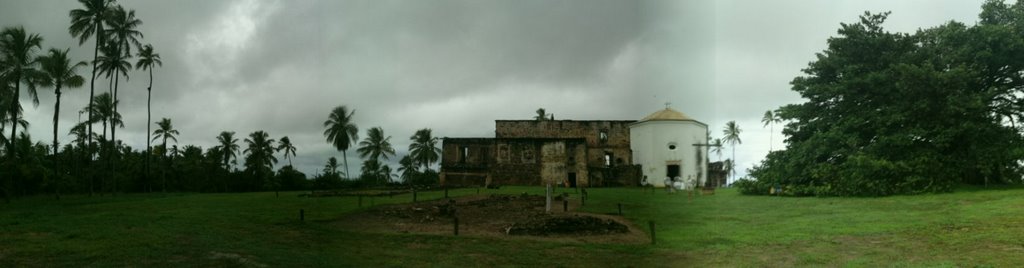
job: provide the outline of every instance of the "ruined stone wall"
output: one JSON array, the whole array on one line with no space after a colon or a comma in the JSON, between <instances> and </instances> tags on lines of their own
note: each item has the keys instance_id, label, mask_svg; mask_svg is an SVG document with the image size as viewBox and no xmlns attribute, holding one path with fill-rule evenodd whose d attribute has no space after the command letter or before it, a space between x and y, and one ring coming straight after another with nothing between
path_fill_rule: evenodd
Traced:
<instances>
[{"instance_id":1,"label":"ruined stone wall","mask_svg":"<svg viewBox=\"0 0 1024 268\"><path fill-rule=\"evenodd\" d=\"M493 183L503 185L539 185L541 181L541 167L539 159L540 144L534 140L508 139L496 139L495 146L496 150L495 163L491 169L492 179Z\"/></svg>"},{"instance_id":2,"label":"ruined stone wall","mask_svg":"<svg viewBox=\"0 0 1024 268\"><path fill-rule=\"evenodd\" d=\"M440 183L443 185L456 186L475 186L486 185L486 181L489 171L494 161L493 156L495 139L491 138L445 138L442 142L442 149Z\"/></svg>"},{"instance_id":3,"label":"ruined stone wall","mask_svg":"<svg viewBox=\"0 0 1024 268\"><path fill-rule=\"evenodd\" d=\"M601 121L586 121L564 120L547 121L525 120L496 120L495 134L499 138L584 138L587 149L585 164L591 167L600 167L605 166L605 154L609 152L612 156L612 165L632 165L633 158L630 148L629 124L636 122L629 120Z\"/></svg>"}]
</instances>

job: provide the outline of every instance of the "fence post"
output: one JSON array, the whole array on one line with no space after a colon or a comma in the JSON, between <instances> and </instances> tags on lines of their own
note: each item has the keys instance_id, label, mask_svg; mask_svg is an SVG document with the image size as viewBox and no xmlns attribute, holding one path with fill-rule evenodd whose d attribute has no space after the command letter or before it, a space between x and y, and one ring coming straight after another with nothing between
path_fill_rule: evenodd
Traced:
<instances>
[{"instance_id":1,"label":"fence post","mask_svg":"<svg viewBox=\"0 0 1024 268\"><path fill-rule=\"evenodd\" d=\"M453 229L455 237L456 236L458 236L459 232L459 220L457 216L455 217L453 217L454 229Z\"/></svg>"},{"instance_id":2,"label":"fence post","mask_svg":"<svg viewBox=\"0 0 1024 268\"><path fill-rule=\"evenodd\" d=\"M654 223L653 219L652 221L649 221L649 225L651 236L651 245L656 244L655 221Z\"/></svg>"}]
</instances>

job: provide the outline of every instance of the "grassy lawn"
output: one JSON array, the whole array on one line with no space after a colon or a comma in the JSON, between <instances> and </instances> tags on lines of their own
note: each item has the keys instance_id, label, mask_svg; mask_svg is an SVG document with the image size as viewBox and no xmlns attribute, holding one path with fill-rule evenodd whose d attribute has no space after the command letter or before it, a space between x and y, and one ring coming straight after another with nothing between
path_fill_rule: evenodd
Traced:
<instances>
[{"instance_id":1,"label":"grassy lawn","mask_svg":"<svg viewBox=\"0 0 1024 268\"><path fill-rule=\"evenodd\" d=\"M649 220L657 222L657 245L590 244L476 237L365 233L355 230L341 230L332 223L343 214L359 209L357 197L297 198L298 192L284 193L277 199L273 193L220 194L137 194L97 197L73 196L57 201L49 197L24 198L0 206L0 267L65 266L185 266L270 267L289 266L410 266L414 267L489 266L636 266L640 267L659 266L973 266L1024 267L1024 187L989 190L963 189L956 193L878 198L787 198L741 195L730 189L719 190L717 195L689 198L657 191L654 195L637 188L592 189L584 210L599 213L612 213L621 202L626 217L645 229ZM411 194L363 199L364 206L411 201ZM482 190L480 194L501 193L544 193L541 187L505 187L499 190ZM439 199L444 192L419 192L419 199ZM476 195L476 189L451 190L451 195ZM306 222L298 221L298 209L306 210Z\"/></svg>"}]
</instances>

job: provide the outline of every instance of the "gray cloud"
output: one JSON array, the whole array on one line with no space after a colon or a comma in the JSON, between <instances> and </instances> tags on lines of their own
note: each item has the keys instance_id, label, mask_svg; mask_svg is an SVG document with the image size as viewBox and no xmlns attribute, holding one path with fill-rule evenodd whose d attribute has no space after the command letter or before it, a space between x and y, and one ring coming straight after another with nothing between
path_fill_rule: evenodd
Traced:
<instances>
[{"instance_id":1,"label":"gray cloud","mask_svg":"<svg viewBox=\"0 0 1024 268\"><path fill-rule=\"evenodd\" d=\"M122 5L137 11L146 40L163 56L164 66L154 71L153 118L170 117L181 132L180 143L211 147L220 131L236 131L241 138L256 130L265 130L275 138L288 135L299 148L295 164L302 172L315 173L330 156L342 156L323 141L321 124L332 107L343 104L356 109L356 122L362 130L381 125L402 156L415 129L432 128L436 136L493 136L493 120L529 118L539 106L564 119L639 119L671 102L673 107L709 124L714 136L721 136L721 125L733 119L742 125L744 143L736 150L740 168L749 168L767 153L769 131L758 122L763 111L801 100L788 86L843 22L854 22L863 11L894 11L886 27L906 32L952 20L974 23L981 1L657 1L260 1L250 0L200 1L119 1ZM45 36L44 46L71 47L74 59L86 60L92 57L91 41L81 46L67 33L68 11L80 5L73 1L30 1L0 0L0 26L22 25ZM120 95L126 126L118 136L135 148L144 147L147 74L136 70L121 86ZM41 91L41 106L25 110L33 137L44 140L49 135L53 96ZM77 111L86 105L88 87L70 92L62 99L61 133L78 121ZM348 161L355 172L361 162L352 150ZM106 91L106 79L97 80L97 92ZM775 148L781 147L781 136L775 135Z\"/></svg>"}]
</instances>

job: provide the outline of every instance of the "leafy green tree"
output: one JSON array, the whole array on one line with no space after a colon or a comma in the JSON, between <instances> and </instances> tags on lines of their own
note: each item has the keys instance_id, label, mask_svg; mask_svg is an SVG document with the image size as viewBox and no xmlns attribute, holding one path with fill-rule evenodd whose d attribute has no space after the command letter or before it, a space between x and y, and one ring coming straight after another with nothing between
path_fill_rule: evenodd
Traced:
<instances>
[{"instance_id":1,"label":"leafy green tree","mask_svg":"<svg viewBox=\"0 0 1024 268\"><path fill-rule=\"evenodd\" d=\"M153 77L153 68L156 66L162 66L162 62L159 54L154 52L153 47L149 44L147 44L141 48L137 56L139 58L135 66L136 69L149 70L149 85L147 88L147 122L151 122L151 101ZM151 147L151 139L147 139L145 173L147 180L150 173L150 165ZM151 125L147 123L147 133L152 133Z\"/></svg>"},{"instance_id":2,"label":"leafy green tree","mask_svg":"<svg viewBox=\"0 0 1024 268\"><path fill-rule=\"evenodd\" d=\"M352 122L354 114L354 109L350 113L346 106L339 106L334 108L323 125L326 128L324 132L327 142L334 146L338 150L343 152L343 157L345 161L346 176L350 174L347 163L347 150L358 138L358 127Z\"/></svg>"},{"instance_id":3,"label":"leafy green tree","mask_svg":"<svg viewBox=\"0 0 1024 268\"><path fill-rule=\"evenodd\" d=\"M409 151L414 161L423 167L425 172L429 169L429 165L439 160L441 151L437 146L439 139L432 136L431 129L427 128L418 130L411 138L412 142L409 147Z\"/></svg>"},{"instance_id":4,"label":"leafy green tree","mask_svg":"<svg viewBox=\"0 0 1024 268\"><path fill-rule=\"evenodd\" d=\"M275 141L269 138L269 134L261 130L252 133L243 141L247 144L247 148L242 152L246 154L245 165L248 170L254 174L258 182L263 182L265 188L274 188L276 193L278 188L276 183L272 177L272 171L273 165L277 163L277 159L274 155L275 149L273 145Z\"/></svg>"},{"instance_id":5,"label":"leafy green tree","mask_svg":"<svg viewBox=\"0 0 1024 268\"><path fill-rule=\"evenodd\" d=\"M83 8L71 10L69 14L71 21L69 31L72 36L79 38L79 45L82 45L94 35L96 36L94 50L93 67L92 76L90 82L90 91L89 100L94 99L95 93L95 81L97 72L100 68L97 68L99 49L104 42L104 24L108 23L114 4L114 0L78 0L79 3L83 5ZM90 122L88 132L93 134L92 125ZM92 113L87 118L93 118ZM94 109L88 108L87 110L91 111ZM89 143L92 143L91 136Z\"/></svg>"},{"instance_id":6,"label":"leafy green tree","mask_svg":"<svg viewBox=\"0 0 1024 268\"><path fill-rule=\"evenodd\" d=\"M781 118L777 114L770 110L767 110L761 120L765 127L770 127L770 151L774 150L773 149L774 124L781 122Z\"/></svg>"},{"instance_id":7,"label":"leafy green tree","mask_svg":"<svg viewBox=\"0 0 1024 268\"><path fill-rule=\"evenodd\" d=\"M36 51L41 48L43 38L37 34L27 33L24 28L20 27L8 27L0 31L0 58L4 63L0 72L6 74L6 80L14 85L9 105L8 116L14 123L21 111L20 96L22 84L27 84L27 92L36 106L39 102L35 85L36 78L39 72L37 68L38 62ZM16 142L8 142L10 156L17 157ZM9 141L15 141L18 124L12 123Z\"/></svg>"},{"instance_id":8,"label":"leafy green tree","mask_svg":"<svg viewBox=\"0 0 1024 268\"><path fill-rule=\"evenodd\" d=\"M732 149L732 164L735 165L736 160L735 153L735 149L736 145L742 143L740 136L741 130L735 122L736 121L729 121L726 125L723 130L723 141L730 144L730 146ZM735 170L730 168L730 172L735 178Z\"/></svg>"},{"instance_id":9,"label":"leafy green tree","mask_svg":"<svg viewBox=\"0 0 1024 268\"><path fill-rule=\"evenodd\" d=\"M176 137L180 134L175 128L174 130L171 119L163 118L163 119L155 123L158 127L158 129L154 130L152 134L152 141L156 141L158 139L162 139L162 150L165 159L165 163L168 163L169 161L167 154L167 140L170 139L177 143ZM167 185L166 184L166 164L165 167L161 174L162 174L162 191L166 192Z\"/></svg>"},{"instance_id":10,"label":"leafy green tree","mask_svg":"<svg viewBox=\"0 0 1024 268\"><path fill-rule=\"evenodd\" d=\"M788 145L786 150L772 152L749 173L758 180L744 182L741 192L755 193L766 184L786 185L792 195L882 196L896 194L949 191L957 184L1019 183L1022 173L1019 163L1024 159L1024 143L1019 129L1014 126L1024 112L1024 106L1020 106L1024 91L1024 38L1021 34L1024 12L1020 1L1011 8L1000 1L988 1L982 7L981 21L972 27L954 21L910 34L889 32L882 27L889 14L864 14L858 23L842 24L836 37L829 38L827 47L792 83L793 89L807 101L781 107L777 113L787 124L783 131Z\"/></svg>"},{"instance_id":11,"label":"leafy green tree","mask_svg":"<svg viewBox=\"0 0 1024 268\"><path fill-rule=\"evenodd\" d=\"M291 158L295 156L296 151L296 147L292 144L287 136L283 136L278 142L277 151L283 151L285 159L289 162L288 166L292 166Z\"/></svg>"}]
</instances>

